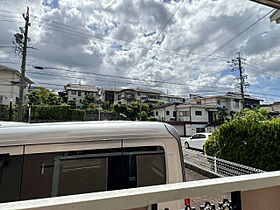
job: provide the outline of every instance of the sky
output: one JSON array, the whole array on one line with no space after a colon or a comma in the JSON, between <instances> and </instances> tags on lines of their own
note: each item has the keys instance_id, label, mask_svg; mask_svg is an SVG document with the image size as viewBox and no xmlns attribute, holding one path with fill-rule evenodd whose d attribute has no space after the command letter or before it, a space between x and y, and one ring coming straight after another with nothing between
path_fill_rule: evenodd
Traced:
<instances>
[{"instance_id":1,"label":"sky","mask_svg":"<svg viewBox=\"0 0 280 210\"><path fill-rule=\"evenodd\" d=\"M237 52L241 53L243 60L243 70L249 85L245 90L246 94L262 99L264 103L271 103L280 100L280 58L280 26L274 22L270 22L268 14L271 8L245 0L230 1L226 0L81 0L0 0L0 64L20 70L21 62L21 56L15 53L13 49L14 34L20 32L19 27L24 27L24 20L21 13L26 12L26 6L30 7L30 20L29 35L30 39L27 57L27 76L35 82L35 86L42 86L59 91L63 90L63 86L69 83L122 88L151 88L161 90L169 94L186 97L190 94L195 94L203 96L212 95L223 95L229 92L234 92L238 91L237 71L232 72L228 62L237 57ZM41 66L46 68L39 70L33 66Z\"/></svg>"}]
</instances>

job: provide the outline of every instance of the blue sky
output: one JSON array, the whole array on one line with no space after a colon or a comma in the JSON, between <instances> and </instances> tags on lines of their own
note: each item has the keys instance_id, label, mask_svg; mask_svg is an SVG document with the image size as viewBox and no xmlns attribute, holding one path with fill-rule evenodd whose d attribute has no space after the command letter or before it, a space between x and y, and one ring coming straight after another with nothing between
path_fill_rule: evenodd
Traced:
<instances>
[{"instance_id":1,"label":"blue sky","mask_svg":"<svg viewBox=\"0 0 280 210\"><path fill-rule=\"evenodd\" d=\"M23 25L21 14L26 10L26 6L30 6L31 18L30 36L31 40L30 45L38 50L30 49L27 60L28 64L27 74L38 86L43 84L52 89L61 90L65 84L79 82L89 85L106 86L155 88L185 97L190 93L202 95L219 95L224 94L228 91L235 91L234 86L236 73L231 73L227 68L227 60L235 58L238 50L245 59L245 73L251 86L245 90L249 94L261 98L268 102L280 101L280 91L278 87L280 75L280 38L280 26L270 22L268 17L261 19L271 8L248 1L241 0L231 1L226 0L214 1L205 0L195 1L186 1L181 5L181 0L112 0L94 1L82 0L78 1L66 0L28 0L24 1L16 0L2 0L0 7L0 25L1 31L0 46L12 45L13 34L18 32L18 27ZM9 49L0 48L0 64L4 64L20 70L20 59ZM35 72L33 65L49 66L53 68L47 72L59 76L44 75L44 72ZM99 74L124 77L133 79L117 79L113 77L103 77ZM259 20L259 22L236 38L233 38ZM94 77L82 72L88 72L98 74ZM13 12L8 13L4 10Z\"/></svg>"}]
</instances>

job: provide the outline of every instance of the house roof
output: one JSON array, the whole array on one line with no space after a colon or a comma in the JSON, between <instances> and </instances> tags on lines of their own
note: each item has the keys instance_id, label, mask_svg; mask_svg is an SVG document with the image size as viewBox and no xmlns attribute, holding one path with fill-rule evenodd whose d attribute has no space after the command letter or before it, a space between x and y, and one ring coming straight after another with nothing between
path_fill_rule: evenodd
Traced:
<instances>
[{"instance_id":1,"label":"house roof","mask_svg":"<svg viewBox=\"0 0 280 210\"><path fill-rule=\"evenodd\" d=\"M118 92L118 93L128 91L140 92L149 93L160 94L164 94L164 92L158 90L150 89L143 89L137 88L135 89L129 88L125 89L123 89L119 91Z\"/></svg>"},{"instance_id":2,"label":"house roof","mask_svg":"<svg viewBox=\"0 0 280 210\"><path fill-rule=\"evenodd\" d=\"M277 25L278 24L280 23L280 10L276 10L271 14L270 19L271 22L276 21Z\"/></svg>"},{"instance_id":3,"label":"house roof","mask_svg":"<svg viewBox=\"0 0 280 210\"><path fill-rule=\"evenodd\" d=\"M16 75L20 77L21 75L20 71L17 70L6 66L0 65L0 71L3 71L15 73ZM30 84L34 84L34 82L28 78L26 77L25 76L25 81Z\"/></svg>"},{"instance_id":4,"label":"house roof","mask_svg":"<svg viewBox=\"0 0 280 210\"><path fill-rule=\"evenodd\" d=\"M99 88L95 86L91 86L76 84L66 84L68 85L64 86L65 90L72 90L83 91L98 92L99 90Z\"/></svg>"},{"instance_id":5,"label":"house roof","mask_svg":"<svg viewBox=\"0 0 280 210\"><path fill-rule=\"evenodd\" d=\"M178 105L175 103L167 103L169 104L165 104L159 105L153 108L156 109L165 108L171 106Z\"/></svg>"}]
</instances>

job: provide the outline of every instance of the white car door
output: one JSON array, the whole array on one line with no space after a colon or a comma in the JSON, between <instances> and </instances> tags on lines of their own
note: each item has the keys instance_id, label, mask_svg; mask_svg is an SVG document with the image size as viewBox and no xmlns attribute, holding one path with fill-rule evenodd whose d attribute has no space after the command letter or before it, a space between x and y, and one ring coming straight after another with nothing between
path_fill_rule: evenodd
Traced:
<instances>
[{"instance_id":1,"label":"white car door","mask_svg":"<svg viewBox=\"0 0 280 210\"><path fill-rule=\"evenodd\" d=\"M194 134L191 138L189 142L190 142L189 146L192 148L198 149L199 147L199 142L200 134Z\"/></svg>"},{"instance_id":2,"label":"white car door","mask_svg":"<svg viewBox=\"0 0 280 210\"><path fill-rule=\"evenodd\" d=\"M197 140L198 148L197 149L203 150L203 146L206 140L207 140L207 136L204 134L200 134L198 141Z\"/></svg>"}]
</instances>

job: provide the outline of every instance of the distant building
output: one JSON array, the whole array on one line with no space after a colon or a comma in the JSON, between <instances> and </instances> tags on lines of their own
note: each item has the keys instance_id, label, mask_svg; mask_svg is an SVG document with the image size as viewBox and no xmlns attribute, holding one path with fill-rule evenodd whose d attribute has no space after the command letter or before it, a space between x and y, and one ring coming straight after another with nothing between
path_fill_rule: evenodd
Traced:
<instances>
[{"instance_id":1,"label":"distant building","mask_svg":"<svg viewBox=\"0 0 280 210\"><path fill-rule=\"evenodd\" d=\"M18 70L1 65L0 66L0 104L9 104L11 100L13 104L18 104L19 94L19 88L18 83L19 85L21 73ZM24 104L26 100L26 95L31 84L35 83L28 78L26 77L25 76L26 86L24 89Z\"/></svg>"},{"instance_id":2,"label":"distant building","mask_svg":"<svg viewBox=\"0 0 280 210\"><path fill-rule=\"evenodd\" d=\"M142 89L136 88L138 89L123 89L115 93L115 103L124 104L128 105L129 104L132 102L136 102L150 104L158 104L160 101L160 96L165 94L161 91L148 89Z\"/></svg>"},{"instance_id":3,"label":"distant building","mask_svg":"<svg viewBox=\"0 0 280 210\"><path fill-rule=\"evenodd\" d=\"M115 103L126 104L128 104L133 101L136 102L150 104L154 105L161 104L180 103L184 103L185 99L184 98L171 95L168 95L161 91L152 89L142 89L136 88L138 89L123 89L115 93Z\"/></svg>"},{"instance_id":4,"label":"distant building","mask_svg":"<svg viewBox=\"0 0 280 210\"><path fill-rule=\"evenodd\" d=\"M108 100L109 104L114 104L115 100L115 94L123 89L119 88L115 88L103 87L101 90L101 101L103 102L107 102Z\"/></svg>"},{"instance_id":5,"label":"distant building","mask_svg":"<svg viewBox=\"0 0 280 210\"><path fill-rule=\"evenodd\" d=\"M91 95L94 96L95 101L96 101L100 100L100 96L99 93L100 89L98 87L94 86L83 85L77 84L66 84L68 85L64 86L65 91L61 93L61 92L58 94L64 98L66 103L68 103L68 101L72 100L76 101L76 105L79 107L83 105L83 102L85 98L87 95Z\"/></svg>"},{"instance_id":6,"label":"distant building","mask_svg":"<svg viewBox=\"0 0 280 210\"><path fill-rule=\"evenodd\" d=\"M279 117L280 107L280 102L275 102L272 104L263 104L262 103L261 108L264 108L269 111L270 116L277 117Z\"/></svg>"}]
</instances>

